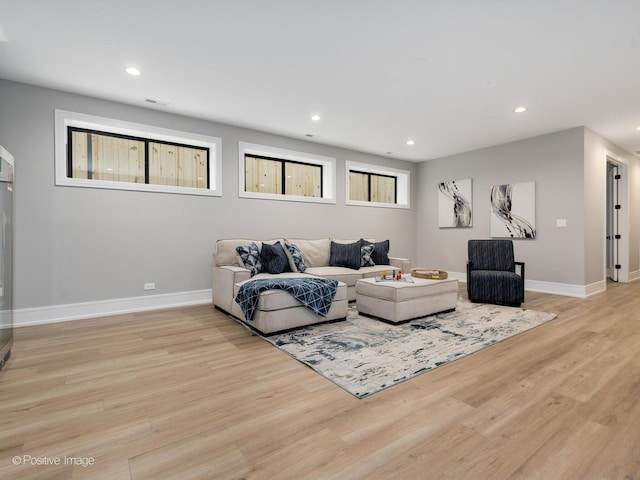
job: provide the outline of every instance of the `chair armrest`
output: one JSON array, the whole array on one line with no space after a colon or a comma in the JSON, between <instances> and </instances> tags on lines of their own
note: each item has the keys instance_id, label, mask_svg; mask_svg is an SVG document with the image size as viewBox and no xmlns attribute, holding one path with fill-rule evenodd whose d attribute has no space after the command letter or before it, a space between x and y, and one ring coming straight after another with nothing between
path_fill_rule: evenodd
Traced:
<instances>
[{"instance_id":1,"label":"chair armrest","mask_svg":"<svg viewBox=\"0 0 640 480\"><path fill-rule=\"evenodd\" d=\"M396 267L401 270L405 274L410 274L411 270L411 263L409 259L405 258L397 257L393 257L389 256L389 265Z\"/></svg>"},{"instance_id":2,"label":"chair armrest","mask_svg":"<svg viewBox=\"0 0 640 480\"><path fill-rule=\"evenodd\" d=\"M516 260L515 265L520 267L520 276L522 277L522 281L524 282L525 274L525 263L523 262L517 262Z\"/></svg>"},{"instance_id":3,"label":"chair armrest","mask_svg":"<svg viewBox=\"0 0 640 480\"><path fill-rule=\"evenodd\" d=\"M517 268L519 265L520 269L521 287L522 297L521 299L523 303L524 302L525 288L525 263L523 262L514 262Z\"/></svg>"}]
</instances>

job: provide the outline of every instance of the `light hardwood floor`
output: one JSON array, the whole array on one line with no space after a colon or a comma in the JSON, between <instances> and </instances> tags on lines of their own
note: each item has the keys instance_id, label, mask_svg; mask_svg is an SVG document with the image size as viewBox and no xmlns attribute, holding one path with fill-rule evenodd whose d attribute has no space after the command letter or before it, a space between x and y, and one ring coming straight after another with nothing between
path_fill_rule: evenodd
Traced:
<instances>
[{"instance_id":1,"label":"light hardwood floor","mask_svg":"<svg viewBox=\"0 0 640 480\"><path fill-rule=\"evenodd\" d=\"M640 480L640 282L629 284L610 284L607 292L585 300L527 292L526 308L557 312L558 319L360 401L207 305L85 320L16 329L13 356L0 375L0 479L241 479L608 479ZM61 465L12 465L14 455L27 463L59 460ZM88 466L63 465L66 460L95 462Z\"/></svg>"}]
</instances>

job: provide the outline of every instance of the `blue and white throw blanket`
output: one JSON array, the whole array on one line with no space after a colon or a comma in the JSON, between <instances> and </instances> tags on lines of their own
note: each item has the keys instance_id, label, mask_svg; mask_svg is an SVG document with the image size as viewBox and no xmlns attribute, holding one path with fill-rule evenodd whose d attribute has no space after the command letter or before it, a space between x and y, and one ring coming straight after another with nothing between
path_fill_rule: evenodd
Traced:
<instances>
[{"instance_id":1,"label":"blue and white throw blanket","mask_svg":"<svg viewBox=\"0 0 640 480\"><path fill-rule=\"evenodd\" d=\"M326 317L336 294L338 283L335 279L311 278L275 278L250 280L242 285L235 300L240 306L247 321L252 320L259 298L260 293L269 290L284 290L288 292L304 305L322 317Z\"/></svg>"}]
</instances>

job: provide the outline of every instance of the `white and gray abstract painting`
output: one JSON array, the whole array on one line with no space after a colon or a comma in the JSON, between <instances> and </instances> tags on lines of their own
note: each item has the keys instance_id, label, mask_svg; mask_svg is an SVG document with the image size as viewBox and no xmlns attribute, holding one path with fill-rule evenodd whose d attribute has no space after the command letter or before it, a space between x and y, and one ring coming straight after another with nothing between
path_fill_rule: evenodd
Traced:
<instances>
[{"instance_id":1,"label":"white and gray abstract painting","mask_svg":"<svg viewBox=\"0 0 640 480\"><path fill-rule=\"evenodd\" d=\"M439 216L439 228L459 228L472 226L472 179L464 179L442 182L438 183L439 193L439 202L438 206Z\"/></svg>"},{"instance_id":2,"label":"white and gray abstract painting","mask_svg":"<svg viewBox=\"0 0 640 480\"><path fill-rule=\"evenodd\" d=\"M535 182L499 185L493 186L491 192L491 236L499 238L515 238L532 239L536 238L535 217Z\"/></svg>"}]
</instances>

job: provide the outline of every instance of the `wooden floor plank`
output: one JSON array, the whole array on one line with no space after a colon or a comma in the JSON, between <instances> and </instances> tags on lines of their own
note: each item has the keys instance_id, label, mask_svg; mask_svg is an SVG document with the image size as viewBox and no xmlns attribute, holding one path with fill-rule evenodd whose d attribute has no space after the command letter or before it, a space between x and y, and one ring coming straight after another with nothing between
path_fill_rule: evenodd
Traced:
<instances>
[{"instance_id":1,"label":"wooden floor plank","mask_svg":"<svg viewBox=\"0 0 640 480\"><path fill-rule=\"evenodd\" d=\"M222 313L206 305L120 315L16 329L12 357L0 375L0 479L256 479L522 479L640 479L640 291L640 282L625 284L609 284L607 292L583 299L527 292L526 308L555 312L558 319L366 398L361 401L251 333ZM92 458L93 465L14 465L14 458Z\"/></svg>"}]
</instances>

